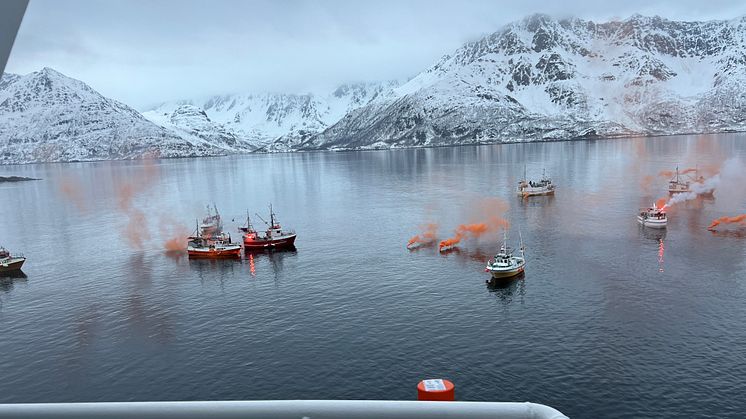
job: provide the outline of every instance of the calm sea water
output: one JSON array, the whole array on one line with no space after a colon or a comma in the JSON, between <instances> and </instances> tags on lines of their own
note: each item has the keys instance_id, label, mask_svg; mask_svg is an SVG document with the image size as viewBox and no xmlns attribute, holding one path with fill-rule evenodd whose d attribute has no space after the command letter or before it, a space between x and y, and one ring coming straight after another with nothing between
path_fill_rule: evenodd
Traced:
<instances>
[{"instance_id":1,"label":"calm sea water","mask_svg":"<svg viewBox=\"0 0 746 419\"><path fill-rule=\"evenodd\" d=\"M665 195L665 178L658 178L646 191L643 177L681 165L708 165L735 156L746 160L746 136L727 135L507 145L371 152L288 154L134 162L104 162L0 167L2 174L38 177L40 181L0 185L0 243L27 256L26 277L0 279L0 402L262 399L415 399L418 380L439 376L455 381L459 400L531 401L550 405L573 417L740 416L746 411L746 240L738 232L715 235L704 229L712 218L745 211L744 202L722 190L711 200L687 203L672 211L668 232L641 230L634 218L639 207ZM162 251L176 224L192 227L207 203L216 203L234 237L247 209L264 215L271 201L283 223L298 230L297 251L258 254L241 261L193 261ZM465 242L459 250L442 256L433 249L407 252L405 242L426 221L438 221L444 238L487 196L504 199L514 234L520 228L527 248L528 266L524 278L495 289L485 285L484 261L497 249L498 234ZM513 193L524 167L537 178L545 167L558 186L557 196L520 201ZM135 225L142 249L127 239Z\"/></svg>"}]
</instances>

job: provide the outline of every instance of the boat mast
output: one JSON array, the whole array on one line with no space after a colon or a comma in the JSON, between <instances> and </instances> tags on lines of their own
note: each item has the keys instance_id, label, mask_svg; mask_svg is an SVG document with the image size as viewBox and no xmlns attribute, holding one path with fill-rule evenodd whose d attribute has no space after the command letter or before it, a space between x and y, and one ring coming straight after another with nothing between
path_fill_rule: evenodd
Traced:
<instances>
[{"instance_id":1,"label":"boat mast","mask_svg":"<svg viewBox=\"0 0 746 419\"><path fill-rule=\"evenodd\" d=\"M520 228L519 227L519 231L520 245L521 255L525 262L525 258L524 245L522 240L522 236Z\"/></svg>"},{"instance_id":2,"label":"boat mast","mask_svg":"<svg viewBox=\"0 0 746 419\"><path fill-rule=\"evenodd\" d=\"M270 202L270 213L271 223L270 228L274 228L275 226L275 214L274 214L272 205Z\"/></svg>"}]
</instances>

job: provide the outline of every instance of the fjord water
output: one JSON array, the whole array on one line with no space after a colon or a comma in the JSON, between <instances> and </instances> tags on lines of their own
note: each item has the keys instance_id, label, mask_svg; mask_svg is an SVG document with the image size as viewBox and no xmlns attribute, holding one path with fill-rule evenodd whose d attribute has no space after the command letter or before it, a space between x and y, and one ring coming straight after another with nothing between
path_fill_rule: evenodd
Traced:
<instances>
[{"instance_id":1,"label":"fjord water","mask_svg":"<svg viewBox=\"0 0 746 419\"><path fill-rule=\"evenodd\" d=\"M715 235L705 229L710 220L733 211L727 191L718 191L714 200L691 202L672 211L667 232L642 230L635 221L637 209L665 195L666 179L660 177L645 191L643 177L689 163L705 166L735 155L746 161L746 137L737 134L702 137L674 137L363 152L282 154L167 160L2 166L4 174L36 177L44 180L0 185L1 244L27 255L26 277L0 280L0 402L262 399L414 399L419 379L443 376L455 381L458 400L531 401L550 405L573 417L737 416L746 410L746 262L746 239L736 233ZM191 228L208 203L216 203L235 239L247 209L264 215L272 201L282 223L298 230L297 251L258 254L242 261L193 261L163 252L167 224L177 221ZM508 204L514 242L519 228L527 248L528 265L524 278L495 289L485 285L484 261L497 249L498 235L463 243L461 249L441 256L432 248L409 252L404 245L425 221L437 221L445 238L484 197L499 197ZM544 167L559 187L556 197L519 200L514 189L524 169L536 178ZM121 210L122 186L132 181L132 206L147 216L137 233L144 243L140 250L125 238L131 212Z\"/></svg>"}]
</instances>

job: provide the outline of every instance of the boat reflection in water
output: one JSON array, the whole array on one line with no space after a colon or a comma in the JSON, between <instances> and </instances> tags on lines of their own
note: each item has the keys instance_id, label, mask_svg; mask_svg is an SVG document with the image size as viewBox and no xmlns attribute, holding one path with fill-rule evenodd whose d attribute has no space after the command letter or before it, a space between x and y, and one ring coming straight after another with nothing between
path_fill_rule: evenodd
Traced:
<instances>
[{"instance_id":1,"label":"boat reflection in water","mask_svg":"<svg viewBox=\"0 0 746 419\"><path fill-rule=\"evenodd\" d=\"M286 258L294 258L297 254L297 250L295 246L271 249L255 249L253 250L245 248L244 252L245 254L244 260L248 264L249 270L249 274L253 277L261 277L268 273L262 268L266 269L266 266L270 266L272 274L274 274L276 279L278 273L282 272L284 262Z\"/></svg>"},{"instance_id":2,"label":"boat reflection in water","mask_svg":"<svg viewBox=\"0 0 746 419\"><path fill-rule=\"evenodd\" d=\"M665 248L665 241L667 233L667 229L649 229L640 227L640 231L642 232L642 236L646 239L654 241L657 243L656 250L657 250L658 272L664 272Z\"/></svg>"},{"instance_id":3,"label":"boat reflection in water","mask_svg":"<svg viewBox=\"0 0 746 419\"><path fill-rule=\"evenodd\" d=\"M488 292L495 295L500 301L510 305L518 296L523 304L523 298L525 295L525 274L522 273L512 278L512 280L506 281L490 281L486 282Z\"/></svg>"}]
</instances>

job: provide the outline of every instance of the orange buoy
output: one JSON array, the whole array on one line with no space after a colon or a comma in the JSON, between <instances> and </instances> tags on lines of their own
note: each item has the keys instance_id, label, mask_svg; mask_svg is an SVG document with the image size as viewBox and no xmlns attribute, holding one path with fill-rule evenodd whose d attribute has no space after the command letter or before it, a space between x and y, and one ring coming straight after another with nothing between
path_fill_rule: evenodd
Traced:
<instances>
[{"instance_id":1,"label":"orange buoy","mask_svg":"<svg viewBox=\"0 0 746 419\"><path fill-rule=\"evenodd\" d=\"M451 381L444 379L427 379L419 382L417 386L418 396L418 400L423 401L455 401L455 386Z\"/></svg>"}]
</instances>

